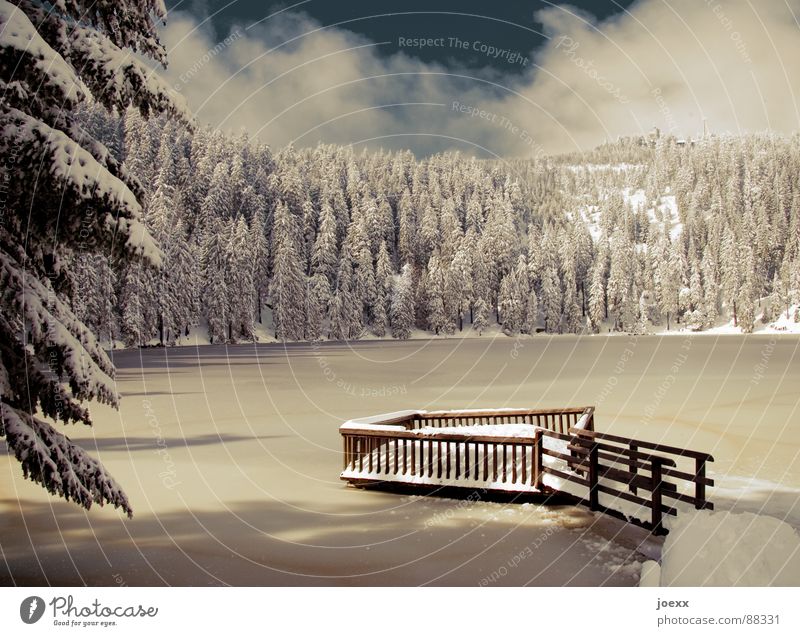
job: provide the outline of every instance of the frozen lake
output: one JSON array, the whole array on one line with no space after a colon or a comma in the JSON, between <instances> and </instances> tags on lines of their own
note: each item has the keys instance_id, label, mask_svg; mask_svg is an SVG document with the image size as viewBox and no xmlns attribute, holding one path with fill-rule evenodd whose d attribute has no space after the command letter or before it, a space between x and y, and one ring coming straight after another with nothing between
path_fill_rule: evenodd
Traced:
<instances>
[{"instance_id":1,"label":"frozen lake","mask_svg":"<svg viewBox=\"0 0 800 636\"><path fill-rule=\"evenodd\" d=\"M646 534L571 506L519 505L484 502L478 492L472 501L409 497L346 488L337 476L342 467L338 424L353 417L411 408L546 407L596 405L596 429L712 452L717 460L710 468L720 487L710 492L718 507L767 512L800 527L800 390L800 339L796 336L676 336L658 337L555 337L389 341L279 345L212 346L116 352L118 389L124 396L121 412L94 406L95 429L75 428L67 432L95 452L127 490L136 515L129 521L112 510L94 509L88 514L24 481L17 462L3 457L0 484L0 582L111 585L189 584L278 585L635 585Z\"/></svg>"}]
</instances>

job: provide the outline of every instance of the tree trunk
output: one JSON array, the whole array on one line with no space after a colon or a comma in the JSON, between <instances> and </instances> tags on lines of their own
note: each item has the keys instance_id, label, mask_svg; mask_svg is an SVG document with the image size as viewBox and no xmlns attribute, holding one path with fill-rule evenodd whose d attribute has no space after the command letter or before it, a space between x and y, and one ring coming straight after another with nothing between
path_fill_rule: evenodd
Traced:
<instances>
[{"instance_id":1,"label":"tree trunk","mask_svg":"<svg viewBox=\"0 0 800 636\"><path fill-rule=\"evenodd\" d=\"M734 327L738 326L737 323L737 316L736 301L733 301L732 305L733 307L733 317Z\"/></svg>"},{"instance_id":2,"label":"tree trunk","mask_svg":"<svg viewBox=\"0 0 800 636\"><path fill-rule=\"evenodd\" d=\"M585 285L583 282L581 285L581 293L582 299L581 303L582 311L582 317L586 317L586 302Z\"/></svg>"},{"instance_id":3,"label":"tree trunk","mask_svg":"<svg viewBox=\"0 0 800 636\"><path fill-rule=\"evenodd\" d=\"M164 346L164 329L163 314L159 314L159 323L158 327L159 333L159 339L161 346Z\"/></svg>"}]
</instances>

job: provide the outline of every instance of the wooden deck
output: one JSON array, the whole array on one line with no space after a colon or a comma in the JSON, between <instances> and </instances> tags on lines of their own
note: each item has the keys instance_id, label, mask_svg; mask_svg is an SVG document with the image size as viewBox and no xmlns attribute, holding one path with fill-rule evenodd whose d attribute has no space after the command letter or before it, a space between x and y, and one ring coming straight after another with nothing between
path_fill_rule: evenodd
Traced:
<instances>
[{"instance_id":1,"label":"wooden deck","mask_svg":"<svg viewBox=\"0 0 800 636\"><path fill-rule=\"evenodd\" d=\"M601 433L594 430L594 407L550 410L514 409L427 412L411 411L347 422L340 427L344 449L342 479L353 485L374 487L405 486L429 492L437 487L451 491L455 488L532 496L567 494L593 509L620 516L661 533L664 514L676 515L675 502L684 502L697 508L714 509L706 497L706 488L714 483L706 475L706 464L714 458L705 453Z\"/></svg>"}]
</instances>

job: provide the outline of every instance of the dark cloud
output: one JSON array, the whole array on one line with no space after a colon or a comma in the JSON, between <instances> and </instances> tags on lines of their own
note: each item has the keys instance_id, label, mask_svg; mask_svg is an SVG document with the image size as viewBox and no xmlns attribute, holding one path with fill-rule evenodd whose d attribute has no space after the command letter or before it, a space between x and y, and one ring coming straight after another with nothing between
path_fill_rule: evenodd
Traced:
<instances>
[{"instance_id":1,"label":"dark cloud","mask_svg":"<svg viewBox=\"0 0 800 636\"><path fill-rule=\"evenodd\" d=\"M624 12L599 22L588 13L566 6L552 6L536 13L530 23L544 35L538 51L519 51L492 38L492 23L486 23L483 38L458 33L438 35L408 33L406 37L426 41L383 44L340 27L329 28L307 15L289 10L247 28L248 21L222 34L188 13L173 12L163 35L172 61L166 75L187 97L199 120L228 130L242 127L277 148L291 141L307 146L320 141L411 149L420 154L455 148L481 155L517 156L588 148L608 138L647 131L654 125L680 136L699 135L705 118L713 132L773 129L790 133L798 128L798 77L789 67L800 47L800 0L760 3L747 0L642 0ZM475 57L492 57L492 64L473 66ZM420 51L437 48L436 55L423 60ZM470 50L469 64L459 55L459 47ZM528 57L523 65L516 56Z\"/></svg>"}]
</instances>

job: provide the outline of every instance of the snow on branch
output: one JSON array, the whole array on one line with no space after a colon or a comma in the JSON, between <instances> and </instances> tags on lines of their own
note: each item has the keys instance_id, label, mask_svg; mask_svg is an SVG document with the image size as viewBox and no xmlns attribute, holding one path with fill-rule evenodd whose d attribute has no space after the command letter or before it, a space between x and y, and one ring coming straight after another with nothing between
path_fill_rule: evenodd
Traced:
<instances>
[{"instance_id":1,"label":"snow on branch","mask_svg":"<svg viewBox=\"0 0 800 636\"><path fill-rule=\"evenodd\" d=\"M134 194L124 182L112 174L89 152L64 133L12 107L0 111L0 151L9 152L15 148L20 163L40 164L47 167L46 171L53 180L48 190L68 195L72 198L87 204L102 205L107 211L101 229L110 232L118 232L124 238L126 250L134 255L143 257L158 267L162 261L161 251L143 225L141 207ZM75 209L65 206L59 209L59 214L66 214ZM40 185L40 190L48 189Z\"/></svg>"},{"instance_id":2,"label":"snow on branch","mask_svg":"<svg viewBox=\"0 0 800 636\"><path fill-rule=\"evenodd\" d=\"M54 103L60 104L62 108L72 108L87 95L86 88L72 68L41 36L24 12L6 0L0 0L0 32L3 36L0 40L0 68L7 81L13 79L18 80L20 75L27 76L27 84L37 95L41 92L51 95Z\"/></svg>"},{"instance_id":3,"label":"snow on branch","mask_svg":"<svg viewBox=\"0 0 800 636\"><path fill-rule=\"evenodd\" d=\"M153 111L170 113L188 124L193 118L184 97L173 89L137 52L150 58L165 66L166 59L151 18L151 12L161 20L165 17L158 2L140 2L117 6L113 2L107 8L93 2L83 7L81 2L60 7L60 12L73 16L66 25L63 15L49 11L28 0L23 0L20 5L36 24L40 34L73 68L79 69L80 78L95 99L109 109L115 108L122 113L130 104L147 116ZM145 29L140 31L131 30L134 24ZM119 21L125 21L124 29L119 29Z\"/></svg>"},{"instance_id":4,"label":"snow on branch","mask_svg":"<svg viewBox=\"0 0 800 636\"><path fill-rule=\"evenodd\" d=\"M133 105L146 116L154 109L159 112L168 112L189 123L192 118L184 97L175 91L163 78L128 51L119 48L101 34L90 28L76 27L71 34L68 55L71 62L82 71L82 77L98 101L108 107L116 107L121 113L129 105Z\"/></svg>"},{"instance_id":5,"label":"snow on branch","mask_svg":"<svg viewBox=\"0 0 800 636\"><path fill-rule=\"evenodd\" d=\"M115 406L118 400L113 381L113 365L93 334L55 294L33 276L26 275L18 263L0 249L0 284L4 309L8 309L8 315L18 316L19 328L28 330L31 344L39 359L54 352L74 398L78 400L97 400Z\"/></svg>"},{"instance_id":6,"label":"snow on branch","mask_svg":"<svg viewBox=\"0 0 800 636\"><path fill-rule=\"evenodd\" d=\"M0 436L5 436L9 447L21 464L25 477L43 486L51 493L73 501L89 510L94 502L102 506L108 503L124 510L130 518L132 512L128 499L111 475L104 469L102 465L64 435L58 432L47 423L15 409L0 400Z\"/></svg>"}]
</instances>

